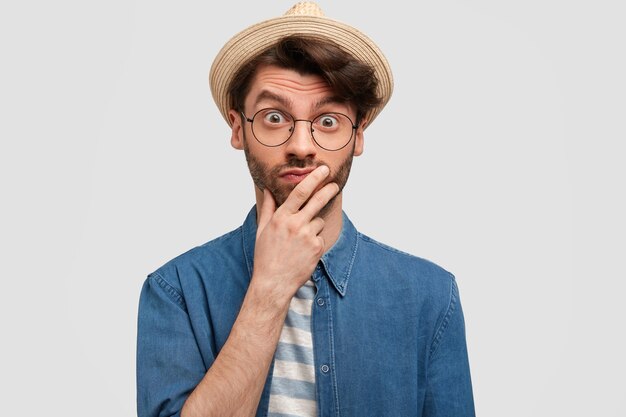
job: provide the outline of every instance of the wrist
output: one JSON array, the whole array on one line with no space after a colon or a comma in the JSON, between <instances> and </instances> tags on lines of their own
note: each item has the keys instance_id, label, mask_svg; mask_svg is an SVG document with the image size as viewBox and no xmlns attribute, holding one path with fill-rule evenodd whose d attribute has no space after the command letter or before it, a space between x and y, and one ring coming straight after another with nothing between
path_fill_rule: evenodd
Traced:
<instances>
[{"instance_id":1,"label":"wrist","mask_svg":"<svg viewBox=\"0 0 626 417\"><path fill-rule=\"evenodd\" d=\"M274 323L278 320L282 321L285 317L289 307L293 295L286 291L285 286L278 287L270 281L259 277L253 274L253 276L248 289L242 306L242 310L247 309L257 323Z\"/></svg>"}]
</instances>

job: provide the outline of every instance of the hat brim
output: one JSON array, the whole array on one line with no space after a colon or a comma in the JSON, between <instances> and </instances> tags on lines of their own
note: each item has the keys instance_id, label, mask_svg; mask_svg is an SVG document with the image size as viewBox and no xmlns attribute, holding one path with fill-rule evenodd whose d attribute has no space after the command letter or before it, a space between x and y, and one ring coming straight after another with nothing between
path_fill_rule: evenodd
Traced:
<instances>
[{"instance_id":1,"label":"hat brim","mask_svg":"<svg viewBox=\"0 0 626 417\"><path fill-rule=\"evenodd\" d=\"M232 106L228 92L228 88L234 76L241 67L284 37L295 35L303 35L308 37L331 41L360 61L370 65L374 70L378 81L377 94L381 99L381 104L368 112L365 116L369 126L389 100L393 90L393 80L390 66L382 52L371 39L353 27L326 17L297 15L299 16L284 16L264 21L249 27L236 35L224 45L214 61L209 74L209 80L212 96L226 122L231 125L228 113Z\"/></svg>"}]
</instances>

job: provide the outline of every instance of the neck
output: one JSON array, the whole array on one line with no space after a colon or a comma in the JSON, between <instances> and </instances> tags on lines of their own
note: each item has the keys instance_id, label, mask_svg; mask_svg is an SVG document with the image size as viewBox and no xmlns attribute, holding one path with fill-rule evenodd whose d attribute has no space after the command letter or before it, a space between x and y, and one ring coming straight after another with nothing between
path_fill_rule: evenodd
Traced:
<instances>
[{"instance_id":1,"label":"neck","mask_svg":"<svg viewBox=\"0 0 626 417\"><path fill-rule=\"evenodd\" d=\"M322 231L319 235L323 238L325 247L324 248L324 253L327 252L338 239L342 229L342 223L343 219L342 214L342 193L340 193L328 204L332 204L324 212L321 216L324 220L324 227ZM257 216L257 225L260 211L261 211L263 203L263 193L255 185L255 192Z\"/></svg>"}]
</instances>

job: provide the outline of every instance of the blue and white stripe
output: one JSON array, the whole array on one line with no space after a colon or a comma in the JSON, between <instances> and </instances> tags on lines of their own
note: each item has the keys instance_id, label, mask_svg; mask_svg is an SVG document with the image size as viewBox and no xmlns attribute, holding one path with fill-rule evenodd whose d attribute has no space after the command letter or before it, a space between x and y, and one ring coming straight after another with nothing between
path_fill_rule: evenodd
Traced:
<instances>
[{"instance_id":1,"label":"blue and white stripe","mask_svg":"<svg viewBox=\"0 0 626 417\"><path fill-rule=\"evenodd\" d=\"M315 385L315 373L311 331L311 312L315 291L314 283L310 280L300 288L292 299L276 350L274 367L272 377L269 404L269 417L290 417L317 416L317 407Z\"/></svg>"}]
</instances>

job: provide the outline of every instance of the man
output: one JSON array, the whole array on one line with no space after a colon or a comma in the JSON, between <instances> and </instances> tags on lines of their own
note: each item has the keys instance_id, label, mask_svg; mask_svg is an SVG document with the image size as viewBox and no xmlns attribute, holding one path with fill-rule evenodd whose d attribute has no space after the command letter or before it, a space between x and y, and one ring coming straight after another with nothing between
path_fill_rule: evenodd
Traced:
<instances>
[{"instance_id":1,"label":"man","mask_svg":"<svg viewBox=\"0 0 626 417\"><path fill-rule=\"evenodd\" d=\"M256 204L240 228L176 258L150 275L143 286L139 309L138 344L138 412L140 416L473 416L474 412L462 312L454 277L434 264L390 248L359 233L342 210L342 190L348 178L353 156L363 153L364 131L390 98L392 86L391 70L379 49L365 35L348 26L324 17L315 3L299 3L282 16L244 30L225 45L211 68L210 81L214 99L232 129L231 145L245 153L255 188Z\"/></svg>"}]
</instances>

